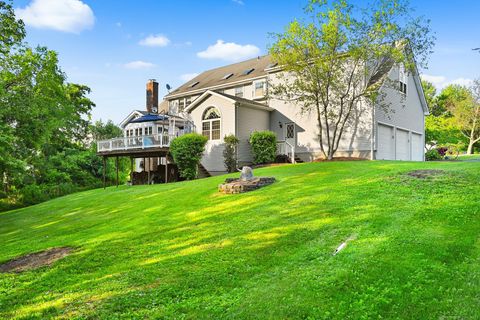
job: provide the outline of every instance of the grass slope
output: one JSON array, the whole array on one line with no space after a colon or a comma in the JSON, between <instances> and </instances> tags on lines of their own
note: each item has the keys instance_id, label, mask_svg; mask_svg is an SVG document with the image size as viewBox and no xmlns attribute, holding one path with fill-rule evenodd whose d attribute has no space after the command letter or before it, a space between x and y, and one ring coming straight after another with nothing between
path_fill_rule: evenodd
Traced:
<instances>
[{"instance_id":1,"label":"grass slope","mask_svg":"<svg viewBox=\"0 0 480 320\"><path fill-rule=\"evenodd\" d=\"M51 247L74 246L76 252L51 266L19 274L0 274L0 318L93 318L112 319L123 318L250 319L254 318L335 319L403 318L414 319L478 319L480 306L480 163L458 162L432 163L366 162L313 163L260 169L255 174L276 176L279 181L273 185L247 194L227 196L218 194L215 187L226 177L217 177L195 181L164 185L113 188L83 192L30 207L0 214L0 261ZM446 175L424 180L407 177L403 174L411 169L445 169ZM336 247L351 235L357 235L339 255L331 256Z\"/></svg>"}]
</instances>

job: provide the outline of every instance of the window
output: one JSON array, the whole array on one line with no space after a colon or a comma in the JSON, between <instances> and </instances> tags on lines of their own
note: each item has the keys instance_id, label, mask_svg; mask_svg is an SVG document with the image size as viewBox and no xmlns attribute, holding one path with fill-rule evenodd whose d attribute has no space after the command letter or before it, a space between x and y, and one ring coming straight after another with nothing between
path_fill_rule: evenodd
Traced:
<instances>
[{"instance_id":1,"label":"window","mask_svg":"<svg viewBox=\"0 0 480 320\"><path fill-rule=\"evenodd\" d=\"M142 136L143 134L143 128L139 128L139 136Z\"/></svg>"},{"instance_id":2,"label":"window","mask_svg":"<svg viewBox=\"0 0 480 320\"><path fill-rule=\"evenodd\" d=\"M220 140L221 136L221 120L220 113L217 109L213 107L209 107L204 113L202 119L202 135L206 136L210 140Z\"/></svg>"},{"instance_id":3,"label":"window","mask_svg":"<svg viewBox=\"0 0 480 320\"><path fill-rule=\"evenodd\" d=\"M179 106L178 110L179 112L183 112L185 105L185 100L186 99L182 98L180 99L179 100Z\"/></svg>"},{"instance_id":4,"label":"window","mask_svg":"<svg viewBox=\"0 0 480 320\"><path fill-rule=\"evenodd\" d=\"M199 81L197 81L193 83L189 86L192 88L199 84Z\"/></svg>"},{"instance_id":5,"label":"window","mask_svg":"<svg viewBox=\"0 0 480 320\"><path fill-rule=\"evenodd\" d=\"M129 137L130 135L130 131L128 130L126 130L126 137Z\"/></svg>"},{"instance_id":6,"label":"window","mask_svg":"<svg viewBox=\"0 0 480 320\"><path fill-rule=\"evenodd\" d=\"M172 114L177 114L178 112L178 100L171 100L169 103L169 112Z\"/></svg>"},{"instance_id":7,"label":"window","mask_svg":"<svg viewBox=\"0 0 480 320\"><path fill-rule=\"evenodd\" d=\"M144 128L146 129L145 132L146 130L146 135L152 135L153 133L153 127L149 126L151 127Z\"/></svg>"},{"instance_id":8,"label":"window","mask_svg":"<svg viewBox=\"0 0 480 320\"><path fill-rule=\"evenodd\" d=\"M258 82L254 82L254 97L261 97L265 96L265 94L266 82L264 81L256 81Z\"/></svg>"},{"instance_id":9,"label":"window","mask_svg":"<svg viewBox=\"0 0 480 320\"><path fill-rule=\"evenodd\" d=\"M137 127L135 130L135 136L139 136L139 130Z\"/></svg>"},{"instance_id":10,"label":"window","mask_svg":"<svg viewBox=\"0 0 480 320\"><path fill-rule=\"evenodd\" d=\"M235 96L238 97L243 97L243 86L239 86L241 87L236 87L235 90Z\"/></svg>"},{"instance_id":11,"label":"window","mask_svg":"<svg viewBox=\"0 0 480 320\"><path fill-rule=\"evenodd\" d=\"M185 107L188 107L191 103L192 102L191 97L187 97L185 100Z\"/></svg>"},{"instance_id":12,"label":"window","mask_svg":"<svg viewBox=\"0 0 480 320\"><path fill-rule=\"evenodd\" d=\"M245 70L243 73L243 75L248 75L254 71L254 68L252 68Z\"/></svg>"},{"instance_id":13,"label":"window","mask_svg":"<svg viewBox=\"0 0 480 320\"><path fill-rule=\"evenodd\" d=\"M222 76L222 80L224 80L228 79L234 75L233 73L230 73L226 74L223 78Z\"/></svg>"},{"instance_id":14,"label":"window","mask_svg":"<svg viewBox=\"0 0 480 320\"><path fill-rule=\"evenodd\" d=\"M404 67L403 65L399 67L399 91L406 95L407 93L407 75L405 71Z\"/></svg>"}]
</instances>

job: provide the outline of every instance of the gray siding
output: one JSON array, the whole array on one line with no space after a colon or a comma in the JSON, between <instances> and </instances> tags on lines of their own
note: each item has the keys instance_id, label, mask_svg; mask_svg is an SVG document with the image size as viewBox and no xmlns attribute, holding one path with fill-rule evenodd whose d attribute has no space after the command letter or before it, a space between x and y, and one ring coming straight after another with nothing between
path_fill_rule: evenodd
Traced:
<instances>
[{"instance_id":1,"label":"gray siding","mask_svg":"<svg viewBox=\"0 0 480 320\"><path fill-rule=\"evenodd\" d=\"M247 163L251 163L253 160L253 158L248 140L251 133L257 131L270 130L270 112L266 111L243 106L237 107L237 136L240 140L238 148L238 161L240 165Z\"/></svg>"}]
</instances>

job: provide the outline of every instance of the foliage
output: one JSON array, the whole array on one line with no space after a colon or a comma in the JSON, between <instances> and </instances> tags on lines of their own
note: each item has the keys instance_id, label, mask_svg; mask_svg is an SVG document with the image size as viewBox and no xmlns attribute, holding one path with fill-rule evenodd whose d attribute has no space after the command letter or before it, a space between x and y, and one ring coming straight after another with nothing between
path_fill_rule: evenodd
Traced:
<instances>
[{"instance_id":1,"label":"foliage","mask_svg":"<svg viewBox=\"0 0 480 320\"><path fill-rule=\"evenodd\" d=\"M424 93L428 108L429 108L430 113L436 116L440 115L436 113L437 104L437 94L435 86L432 83L425 80L422 80L421 82Z\"/></svg>"},{"instance_id":2,"label":"foliage","mask_svg":"<svg viewBox=\"0 0 480 320\"><path fill-rule=\"evenodd\" d=\"M451 143L457 143L465 140L464 136L462 135L461 131L451 116L445 115L436 116L434 115L430 115L425 118L425 128L426 142L427 146L434 147L439 145L443 145Z\"/></svg>"},{"instance_id":3,"label":"foliage","mask_svg":"<svg viewBox=\"0 0 480 320\"><path fill-rule=\"evenodd\" d=\"M173 139L170 145L170 151L178 168L180 176L188 180L194 179L197 177L198 165L199 165L208 139L202 135L194 133L190 133Z\"/></svg>"},{"instance_id":4,"label":"foliage","mask_svg":"<svg viewBox=\"0 0 480 320\"><path fill-rule=\"evenodd\" d=\"M462 133L468 140L467 154L472 154L475 143L480 142L480 79L475 79L471 88L463 88L466 92L465 97L461 100L457 100L456 103L449 106L449 110Z\"/></svg>"},{"instance_id":5,"label":"foliage","mask_svg":"<svg viewBox=\"0 0 480 320\"><path fill-rule=\"evenodd\" d=\"M254 131L250 136L249 141L253 155L255 164L271 163L275 161L277 148L277 139L275 133L271 131Z\"/></svg>"},{"instance_id":6,"label":"foliage","mask_svg":"<svg viewBox=\"0 0 480 320\"><path fill-rule=\"evenodd\" d=\"M315 118L319 128L318 139L320 148L325 157L331 160L338 148L344 132L354 126L359 114L366 112L375 105L388 111L389 103L384 99L386 91L381 87L398 89L398 81L388 78L391 68L404 65L407 73L416 73L415 59L421 67L425 65L433 43L428 21L411 16L412 10L406 1L390 1L386 0L374 1L362 7L356 6L345 0L311 0L306 10L309 19L304 22L296 20L288 25L284 33L273 35L274 44L269 49L273 60L277 62L285 72L276 74L278 81L270 83L271 97L292 102L298 105L303 113L311 113Z\"/></svg>"},{"instance_id":7,"label":"foliage","mask_svg":"<svg viewBox=\"0 0 480 320\"><path fill-rule=\"evenodd\" d=\"M96 149L90 138L92 129L98 129L96 125L91 126L91 112L95 105L87 96L90 92L88 86L66 82L66 76L59 67L57 53L44 47L31 48L24 40L26 35L23 22L16 19L12 5L0 0L0 182L9 202L16 205L36 203L52 197L83 189L97 187L101 181L98 174L102 169L101 160L95 155ZM121 171L122 178L125 171Z\"/></svg>"},{"instance_id":8,"label":"foliage","mask_svg":"<svg viewBox=\"0 0 480 320\"><path fill-rule=\"evenodd\" d=\"M464 150L465 146L466 145L462 142L458 142L460 143L452 143L444 145L444 148L446 148L446 153L448 156L452 156L455 158L453 159L458 159L459 156L461 151Z\"/></svg>"},{"instance_id":9,"label":"foliage","mask_svg":"<svg viewBox=\"0 0 480 320\"><path fill-rule=\"evenodd\" d=\"M425 154L425 157L426 161L433 161L442 160L443 158L443 157L440 153L438 149L430 149L432 150L428 150Z\"/></svg>"},{"instance_id":10,"label":"foliage","mask_svg":"<svg viewBox=\"0 0 480 320\"><path fill-rule=\"evenodd\" d=\"M225 167L226 167L228 172L231 173L236 171L237 167L237 156L236 154L239 141L239 140L235 135L231 134L224 137L225 148L223 152Z\"/></svg>"},{"instance_id":11,"label":"foliage","mask_svg":"<svg viewBox=\"0 0 480 320\"><path fill-rule=\"evenodd\" d=\"M479 232L478 205L480 201L480 163L358 161L313 163L256 169L257 176L274 176L280 182L253 192L234 196L219 196L217 186L225 180L225 176L168 184L90 190L0 215L0 262L22 255L58 246L74 246L74 253L50 266L18 274L0 273L0 319L44 319L61 318L94 319L161 319L176 318L199 319L438 319L446 318L478 319ZM445 170L434 178L420 179L410 177L405 173L420 169ZM349 237L353 238L339 254L331 256L335 249Z\"/></svg>"}]
</instances>

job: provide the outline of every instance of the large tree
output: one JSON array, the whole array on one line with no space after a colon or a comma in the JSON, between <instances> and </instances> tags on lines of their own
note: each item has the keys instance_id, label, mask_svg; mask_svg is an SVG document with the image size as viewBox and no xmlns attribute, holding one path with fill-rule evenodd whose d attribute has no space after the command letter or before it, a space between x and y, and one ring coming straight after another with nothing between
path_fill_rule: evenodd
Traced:
<instances>
[{"instance_id":1,"label":"large tree","mask_svg":"<svg viewBox=\"0 0 480 320\"><path fill-rule=\"evenodd\" d=\"M433 40L428 21L420 17L411 17L412 11L406 2L399 0L380 0L359 8L345 0L324 1L320 0L311 0L305 10L309 18L305 21L296 20L288 25L283 33L273 35L274 41L269 50L274 60L279 63L284 72L279 73L277 82L272 84L271 96L296 103L300 107L302 112L314 112L318 125L318 138L321 151L326 159L332 159L338 148L345 130L353 125L352 117L360 112L361 105L368 104L372 109L375 105L387 110L389 104L385 102L382 87L395 87L399 85L388 78L389 71L396 65L403 65L407 73L416 71L415 60L424 67L433 44Z\"/></svg>"},{"instance_id":2,"label":"large tree","mask_svg":"<svg viewBox=\"0 0 480 320\"><path fill-rule=\"evenodd\" d=\"M468 139L468 143L467 154L472 154L474 145L480 141L480 79L476 79L469 88L462 87L465 92L463 98L458 100L454 103L447 106L448 110L452 115L464 136Z\"/></svg>"}]
</instances>

